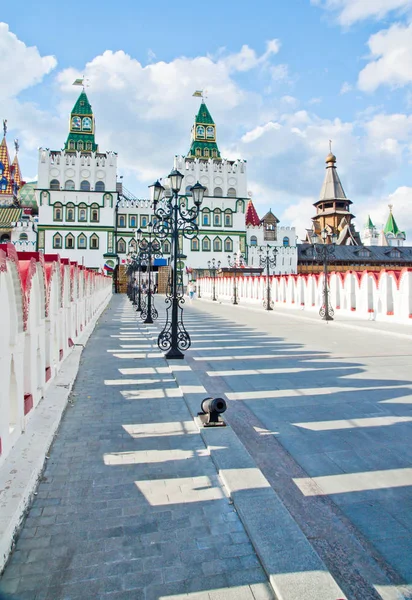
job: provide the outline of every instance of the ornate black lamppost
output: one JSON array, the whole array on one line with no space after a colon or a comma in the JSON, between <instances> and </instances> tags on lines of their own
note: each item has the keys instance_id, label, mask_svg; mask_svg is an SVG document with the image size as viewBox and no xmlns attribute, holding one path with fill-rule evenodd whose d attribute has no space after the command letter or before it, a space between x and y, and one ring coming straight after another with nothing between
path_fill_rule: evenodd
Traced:
<instances>
[{"instance_id":1,"label":"ornate black lamppost","mask_svg":"<svg viewBox=\"0 0 412 600\"><path fill-rule=\"evenodd\" d=\"M166 323L158 338L158 345L161 350L167 351L165 356L169 359L181 359L185 356L182 351L187 350L191 344L190 337L183 324L183 306L184 302L183 277L179 264L178 257L183 248L179 250L179 236L190 239L198 235L198 226L196 222L206 189L198 181L190 190L193 196L178 196L184 176L178 170L173 170L169 176L171 188L171 195L164 195L165 188L157 181L151 187L151 196L156 223L153 230L159 238L171 238L171 269L166 296ZM189 208L189 202L192 197L194 205Z\"/></svg>"},{"instance_id":2,"label":"ornate black lamppost","mask_svg":"<svg viewBox=\"0 0 412 600\"><path fill-rule=\"evenodd\" d=\"M266 245L268 246L262 246L259 248L260 254L260 266L266 268L266 276L267 280L266 293L266 297L263 302L263 306L267 311L273 310L274 304L273 300L271 298L270 273L270 269L274 269L276 266L276 254L279 247Z\"/></svg>"},{"instance_id":3,"label":"ornate black lamppost","mask_svg":"<svg viewBox=\"0 0 412 600\"><path fill-rule=\"evenodd\" d=\"M233 268L234 277L233 286L233 292L232 303L237 306L238 302L237 278L237 273L240 268L244 266L244 255L239 252L233 256L233 260L229 254L228 257L228 263L230 268Z\"/></svg>"},{"instance_id":4,"label":"ornate black lamppost","mask_svg":"<svg viewBox=\"0 0 412 600\"><path fill-rule=\"evenodd\" d=\"M152 270L152 259L157 258L161 256L161 245L157 239L152 239L152 230L153 226L151 222L148 225L148 236L144 238L141 228L137 232L137 241L138 255L141 266L146 265L148 277L148 284L146 292L146 299L141 305L141 310L140 315L146 324L151 324L154 320L158 318L158 313L154 305L153 296L153 289L151 276Z\"/></svg>"},{"instance_id":5,"label":"ornate black lamppost","mask_svg":"<svg viewBox=\"0 0 412 600\"><path fill-rule=\"evenodd\" d=\"M329 257L333 255L335 251L335 245L337 238L336 234L330 234L326 229L322 229L321 235L323 242L321 245L316 243L318 236L314 232L311 236L313 246L318 257L323 260L324 284L322 305L319 311L321 318L326 321L333 320L334 311L330 303L329 298L328 275L328 269ZM326 244L328 236L332 239L332 243Z\"/></svg>"},{"instance_id":6,"label":"ornate black lamppost","mask_svg":"<svg viewBox=\"0 0 412 600\"><path fill-rule=\"evenodd\" d=\"M213 283L212 292L212 301L217 301L215 284L216 282L216 272L220 269L221 263L220 261L215 262L215 258L213 258L212 261L208 261L208 267L209 271L211 274Z\"/></svg>"}]
</instances>

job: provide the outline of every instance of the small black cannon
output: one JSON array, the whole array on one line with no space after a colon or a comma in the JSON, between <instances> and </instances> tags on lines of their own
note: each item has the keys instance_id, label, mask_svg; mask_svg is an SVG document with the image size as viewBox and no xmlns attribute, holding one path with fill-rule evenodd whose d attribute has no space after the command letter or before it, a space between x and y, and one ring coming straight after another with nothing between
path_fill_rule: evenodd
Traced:
<instances>
[{"instance_id":1,"label":"small black cannon","mask_svg":"<svg viewBox=\"0 0 412 600\"><path fill-rule=\"evenodd\" d=\"M203 400L201 404L201 410L198 414L202 422L204 427L222 426L226 425L224 421L218 416L226 411L227 407L226 401L222 398L212 398L208 397Z\"/></svg>"}]
</instances>

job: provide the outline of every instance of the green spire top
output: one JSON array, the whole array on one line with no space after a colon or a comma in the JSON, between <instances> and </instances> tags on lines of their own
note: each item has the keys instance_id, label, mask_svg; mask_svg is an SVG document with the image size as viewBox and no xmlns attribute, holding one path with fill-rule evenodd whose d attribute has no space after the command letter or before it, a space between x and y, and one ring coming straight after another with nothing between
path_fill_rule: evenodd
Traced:
<instances>
[{"instance_id":1,"label":"green spire top","mask_svg":"<svg viewBox=\"0 0 412 600\"><path fill-rule=\"evenodd\" d=\"M94 134L95 128L94 117L90 103L84 90L83 89L71 112L69 133L65 145L64 149L70 151L75 151L94 152L98 151L98 146L95 142Z\"/></svg>"},{"instance_id":2,"label":"green spire top","mask_svg":"<svg viewBox=\"0 0 412 600\"><path fill-rule=\"evenodd\" d=\"M371 220L370 215L368 215L368 218L366 223L365 226L366 229L375 229L375 227L372 221Z\"/></svg>"},{"instance_id":3,"label":"green spire top","mask_svg":"<svg viewBox=\"0 0 412 600\"><path fill-rule=\"evenodd\" d=\"M396 236L400 231L397 225L394 217L392 211L393 205L389 204L390 213L388 219L384 228L384 233L386 234L391 233Z\"/></svg>"},{"instance_id":4,"label":"green spire top","mask_svg":"<svg viewBox=\"0 0 412 600\"><path fill-rule=\"evenodd\" d=\"M202 99L192 130L192 141L188 156L190 158L211 158L220 159L220 153L216 141L216 126L206 105Z\"/></svg>"}]
</instances>

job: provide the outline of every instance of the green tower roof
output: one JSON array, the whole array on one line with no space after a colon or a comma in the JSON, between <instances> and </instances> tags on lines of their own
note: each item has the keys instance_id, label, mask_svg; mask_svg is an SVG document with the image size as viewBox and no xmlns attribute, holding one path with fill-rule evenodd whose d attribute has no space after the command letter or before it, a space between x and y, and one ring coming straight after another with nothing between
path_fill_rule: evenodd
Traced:
<instances>
[{"instance_id":1,"label":"green tower roof","mask_svg":"<svg viewBox=\"0 0 412 600\"><path fill-rule=\"evenodd\" d=\"M394 217L392 211L392 206L390 206L390 213L384 229L384 233L386 234L391 233L396 236L400 231L397 225Z\"/></svg>"},{"instance_id":2,"label":"green tower roof","mask_svg":"<svg viewBox=\"0 0 412 600\"><path fill-rule=\"evenodd\" d=\"M365 228L370 229L374 229L375 227L371 219L369 214L368 217L367 221L365 225Z\"/></svg>"},{"instance_id":3,"label":"green tower roof","mask_svg":"<svg viewBox=\"0 0 412 600\"><path fill-rule=\"evenodd\" d=\"M204 101L202 99L192 130L192 141L188 156L191 158L221 158L219 150L216 141L216 128L212 117Z\"/></svg>"},{"instance_id":4,"label":"green tower roof","mask_svg":"<svg viewBox=\"0 0 412 600\"><path fill-rule=\"evenodd\" d=\"M71 112L70 120L69 133L64 148L66 150L92 152L98 151L98 146L95 142L95 122L91 106L84 89L79 96Z\"/></svg>"}]
</instances>

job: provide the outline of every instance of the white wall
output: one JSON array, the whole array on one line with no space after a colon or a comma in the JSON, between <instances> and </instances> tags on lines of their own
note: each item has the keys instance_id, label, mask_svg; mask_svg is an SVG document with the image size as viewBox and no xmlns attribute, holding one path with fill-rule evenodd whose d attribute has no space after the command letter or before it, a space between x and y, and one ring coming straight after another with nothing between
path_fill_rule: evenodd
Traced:
<instances>
[{"instance_id":1,"label":"white wall","mask_svg":"<svg viewBox=\"0 0 412 600\"><path fill-rule=\"evenodd\" d=\"M380 273L365 271L361 272L349 271L343 274L332 272L329 276L330 302L336 314L355 315L368 319L412 324L412 269L405 268L400 272L382 270ZM311 274L307 275L291 275L271 276L269 280L273 305L318 312L323 302L323 274ZM237 278L239 302L252 303L260 306L266 298L267 278L263 276L255 277L243 276ZM233 295L233 278L217 278L216 279L216 293L220 301L230 302ZM202 298L212 297L212 279L207 277L199 280Z\"/></svg>"},{"instance_id":2,"label":"white wall","mask_svg":"<svg viewBox=\"0 0 412 600\"><path fill-rule=\"evenodd\" d=\"M45 260L41 253L26 259L24 253L17 254L12 243L0 247L0 326L2 333L0 340L0 376L2 383L0 390L0 466L21 434L48 386L86 325L101 306L109 301L112 291L112 279L72 264L64 264L58 259Z\"/></svg>"}]
</instances>

